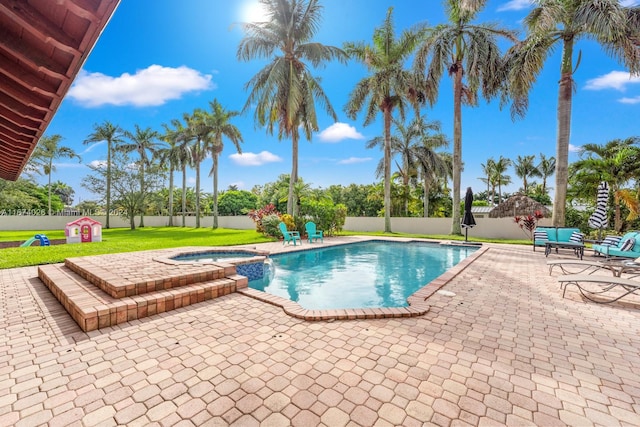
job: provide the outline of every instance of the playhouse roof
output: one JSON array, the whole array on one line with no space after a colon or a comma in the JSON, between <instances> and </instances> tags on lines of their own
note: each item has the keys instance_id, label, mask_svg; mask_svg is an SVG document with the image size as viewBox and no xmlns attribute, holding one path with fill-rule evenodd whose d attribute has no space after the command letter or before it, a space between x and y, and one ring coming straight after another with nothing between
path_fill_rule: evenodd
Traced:
<instances>
[{"instance_id":1,"label":"playhouse roof","mask_svg":"<svg viewBox=\"0 0 640 427\"><path fill-rule=\"evenodd\" d=\"M71 222L67 223L67 226L80 225L88 224L93 225L97 225L95 224L101 225L101 223L89 217L82 217L78 219Z\"/></svg>"}]
</instances>

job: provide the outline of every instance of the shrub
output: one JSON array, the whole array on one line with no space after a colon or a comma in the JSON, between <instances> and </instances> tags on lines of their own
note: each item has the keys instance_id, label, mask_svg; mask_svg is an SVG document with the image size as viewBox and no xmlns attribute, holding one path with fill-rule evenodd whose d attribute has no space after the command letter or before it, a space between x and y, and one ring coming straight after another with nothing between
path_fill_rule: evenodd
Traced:
<instances>
[{"instance_id":1,"label":"shrub","mask_svg":"<svg viewBox=\"0 0 640 427\"><path fill-rule=\"evenodd\" d=\"M326 235L333 235L338 232L342 231L346 219L347 211L347 207L342 204L334 204L328 200L315 201L311 200L307 200L302 203L301 209L304 219L302 223L302 230L304 230L304 223L311 221L315 222L318 230L323 230Z\"/></svg>"},{"instance_id":2,"label":"shrub","mask_svg":"<svg viewBox=\"0 0 640 427\"><path fill-rule=\"evenodd\" d=\"M247 214L256 224L256 230L261 233L266 233L263 223L263 218L267 216L275 215L280 219L280 214L277 210L273 204L269 204L258 210L252 210Z\"/></svg>"},{"instance_id":3,"label":"shrub","mask_svg":"<svg viewBox=\"0 0 640 427\"><path fill-rule=\"evenodd\" d=\"M264 234L270 237L278 238L282 236L279 226L281 220L280 216L275 214L271 214L263 217L261 222L262 224Z\"/></svg>"},{"instance_id":4,"label":"shrub","mask_svg":"<svg viewBox=\"0 0 640 427\"><path fill-rule=\"evenodd\" d=\"M535 211L534 215L518 216L514 217L514 222L527 234L528 232L528 237L533 241L533 232L535 229L539 220L545 217L544 216L541 211Z\"/></svg>"}]
</instances>

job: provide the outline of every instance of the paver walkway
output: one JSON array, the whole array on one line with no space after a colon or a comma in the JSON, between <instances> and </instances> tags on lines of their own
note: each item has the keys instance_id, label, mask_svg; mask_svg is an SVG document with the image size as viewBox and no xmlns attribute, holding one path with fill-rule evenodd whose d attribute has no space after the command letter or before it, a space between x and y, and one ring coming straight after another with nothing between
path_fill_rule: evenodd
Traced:
<instances>
[{"instance_id":1,"label":"paver walkway","mask_svg":"<svg viewBox=\"0 0 640 427\"><path fill-rule=\"evenodd\" d=\"M634 297L621 304L603 305L585 302L573 290L563 299L556 279L548 274L545 255L523 246L493 246L443 288L456 296L436 294L427 299L432 307L426 315L412 318L309 322L287 316L280 308L237 293L169 312L84 334L37 277L36 267L0 270L0 426L188 425L285 426L461 425L640 426L640 301Z\"/></svg>"}]
</instances>

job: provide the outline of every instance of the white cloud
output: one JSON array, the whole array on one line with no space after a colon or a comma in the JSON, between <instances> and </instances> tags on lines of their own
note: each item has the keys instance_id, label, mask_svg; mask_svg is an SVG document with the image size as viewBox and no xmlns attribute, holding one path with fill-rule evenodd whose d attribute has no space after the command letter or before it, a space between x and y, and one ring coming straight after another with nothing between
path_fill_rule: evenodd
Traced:
<instances>
[{"instance_id":1,"label":"white cloud","mask_svg":"<svg viewBox=\"0 0 640 427\"><path fill-rule=\"evenodd\" d=\"M96 168L101 168L106 167L107 162L105 161L107 160L92 160L88 165L89 167Z\"/></svg>"},{"instance_id":2,"label":"white cloud","mask_svg":"<svg viewBox=\"0 0 640 427\"><path fill-rule=\"evenodd\" d=\"M370 157L363 157L365 158L357 157L349 157L351 158L344 159L337 162L339 164L354 164L367 162L372 160L372 158Z\"/></svg>"},{"instance_id":3,"label":"white cloud","mask_svg":"<svg viewBox=\"0 0 640 427\"><path fill-rule=\"evenodd\" d=\"M62 168L84 168L87 167L83 164L79 162L72 163L70 162L63 162L61 163L57 163L53 164L57 167Z\"/></svg>"},{"instance_id":4,"label":"white cloud","mask_svg":"<svg viewBox=\"0 0 640 427\"><path fill-rule=\"evenodd\" d=\"M270 163L279 162L284 160L280 157L267 151L263 151L259 153L244 152L241 154L236 153L229 156L230 159L236 164L240 166L259 166Z\"/></svg>"},{"instance_id":5,"label":"white cloud","mask_svg":"<svg viewBox=\"0 0 640 427\"><path fill-rule=\"evenodd\" d=\"M134 74L125 73L120 76L114 77L99 73L92 73L82 70L68 93L70 97L86 107L96 107L104 105L113 105L117 106L132 105L137 107L162 105L170 100L179 99L183 94L194 91L214 89L216 85L211 82L212 75L204 74L184 66L175 68L152 65L145 69L139 70Z\"/></svg>"},{"instance_id":6,"label":"white cloud","mask_svg":"<svg viewBox=\"0 0 640 427\"><path fill-rule=\"evenodd\" d=\"M578 153L580 152L582 148L581 146L577 146L572 144L569 144L568 150L569 152Z\"/></svg>"},{"instance_id":7,"label":"white cloud","mask_svg":"<svg viewBox=\"0 0 640 427\"><path fill-rule=\"evenodd\" d=\"M623 7L630 7L635 6L640 4L640 0L621 0L620 3Z\"/></svg>"},{"instance_id":8,"label":"white cloud","mask_svg":"<svg viewBox=\"0 0 640 427\"><path fill-rule=\"evenodd\" d=\"M107 143L105 142L107 141L98 141L100 142L93 143L89 145L88 145L86 149L79 154L82 155L83 155L90 152L97 147L102 145Z\"/></svg>"},{"instance_id":9,"label":"white cloud","mask_svg":"<svg viewBox=\"0 0 640 427\"><path fill-rule=\"evenodd\" d=\"M588 80L584 89L593 90L600 90L612 88L623 92L628 84L640 83L640 77L632 77L629 72L617 71L611 71L610 73Z\"/></svg>"},{"instance_id":10,"label":"white cloud","mask_svg":"<svg viewBox=\"0 0 640 427\"><path fill-rule=\"evenodd\" d=\"M337 122L320 132L318 136L320 140L324 142L333 143L338 142L345 139L364 139L365 137L356 130L355 127L349 125L345 123Z\"/></svg>"},{"instance_id":11,"label":"white cloud","mask_svg":"<svg viewBox=\"0 0 640 427\"><path fill-rule=\"evenodd\" d=\"M640 103L640 96L635 96L637 97L628 98L630 97L624 97L618 100L620 103L629 104L636 104Z\"/></svg>"},{"instance_id":12,"label":"white cloud","mask_svg":"<svg viewBox=\"0 0 640 427\"><path fill-rule=\"evenodd\" d=\"M533 5L533 0L510 0L496 9L500 12L503 11L509 11L520 10L525 9Z\"/></svg>"}]
</instances>

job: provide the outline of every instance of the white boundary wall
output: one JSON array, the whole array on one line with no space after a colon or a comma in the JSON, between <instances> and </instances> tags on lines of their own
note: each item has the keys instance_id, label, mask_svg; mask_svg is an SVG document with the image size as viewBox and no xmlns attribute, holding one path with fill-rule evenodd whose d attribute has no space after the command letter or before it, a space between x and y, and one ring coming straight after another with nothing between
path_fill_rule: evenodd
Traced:
<instances>
[{"instance_id":1,"label":"white boundary wall","mask_svg":"<svg viewBox=\"0 0 640 427\"><path fill-rule=\"evenodd\" d=\"M512 218L477 218L475 227L468 230L468 238L528 239L528 235L515 224ZM79 218L78 216L0 216L0 230L60 230L64 230L66 224ZM391 218L391 228L393 232L436 235L449 235L451 228L451 218ZM356 232L384 231L384 218L372 217L346 217L344 230ZM219 216L218 221L219 228L238 229L254 229L255 225L251 219L246 216ZM168 226L168 216L146 216L144 220L145 226L156 227ZM110 228L128 228L130 223L127 219L116 216L110 216ZM213 217L208 216L200 218L200 226L204 228L213 226ZM185 218L187 227L194 227L196 219L193 215ZM105 224L106 216L91 216L91 218ZM551 219L545 218L540 221L539 225L551 225ZM174 226L180 226L182 222L182 217L174 217ZM139 223L138 216L135 221L136 227Z\"/></svg>"}]
</instances>

